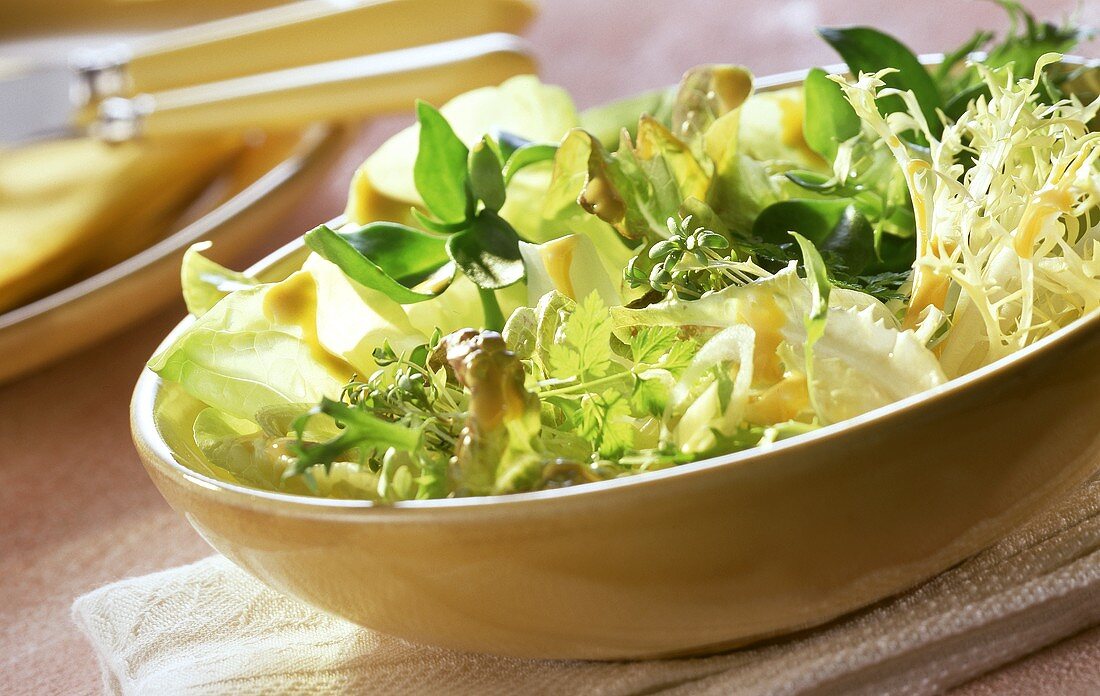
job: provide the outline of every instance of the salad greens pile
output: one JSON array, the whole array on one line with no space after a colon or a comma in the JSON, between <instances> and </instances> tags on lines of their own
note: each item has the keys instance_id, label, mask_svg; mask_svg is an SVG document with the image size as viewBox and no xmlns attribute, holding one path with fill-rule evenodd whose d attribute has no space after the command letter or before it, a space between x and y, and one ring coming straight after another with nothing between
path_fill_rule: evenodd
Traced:
<instances>
[{"instance_id":1,"label":"salad greens pile","mask_svg":"<svg viewBox=\"0 0 1100 696\"><path fill-rule=\"evenodd\" d=\"M356 173L344 222L318 227L304 235L309 254L299 271L270 284L221 268L193 248L183 260L183 287L194 322L150 362L150 368L203 405L193 422L194 443L208 470L230 482L300 494L392 501L528 491L609 479L777 442L923 392L1017 350L1100 308L1100 140L1095 72L1060 61L1083 32L1036 21L1014 2L1002 2L1014 24L1003 40L982 32L928 69L902 43L871 28L823 29L821 35L849 65L850 76L812 69L801 86L753 94L753 75L738 65L705 65L688 70L679 86L578 114L566 92L527 76L465 94L438 109L419 102L416 124L384 144Z\"/></svg>"}]
</instances>

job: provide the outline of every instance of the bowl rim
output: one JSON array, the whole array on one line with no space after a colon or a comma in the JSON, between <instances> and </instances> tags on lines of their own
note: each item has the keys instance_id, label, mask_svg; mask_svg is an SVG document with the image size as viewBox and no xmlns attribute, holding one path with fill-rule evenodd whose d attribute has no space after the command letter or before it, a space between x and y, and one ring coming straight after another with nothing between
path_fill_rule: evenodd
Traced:
<instances>
[{"instance_id":1,"label":"bowl rim","mask_svg":"<svg viewBox=\"0 0 1100 696\"><path fill-rule=\"evenodd\" d=\"M176 457L159 432L154 419L154 403L164 381L144 366L136 384L131 403L131 424L134 440L147 462L183 485L189 484L240 505L278 508L284 514L327 517L351 515L358 520L372 514L386 514L391 521L396 511L403 511L402 517L448 511L499 511L516 506L530 507L562 500L612 495L618 492L649 488L666 480L702 476L714 470L753 464L765 465L772 460L838 437L850 437L908 416L909 411L923 411L1024 371L1050 351L1088 340L1100 331L1100 308L1067 326L1014 353L936 387L845 420L774 443L653 471L556 489L493 495L391 502L351 499L317 498L254 488L213 478L189 468ZM305 248L299 236L244 270L250 276L261 276L271 267ZM759 89L777 90L802 83L810 69L779 73L756 80ZM196 320L188 315L164 339L153 354L161 352ZM942 54L921 55L925 64L942 61ZM844 72L846 65L823 66L827 72ZM1092 63L1073 56L1066 56L1063 62ZM340 224L342 215L328 224Z\"/></svg>"}]
</instances>

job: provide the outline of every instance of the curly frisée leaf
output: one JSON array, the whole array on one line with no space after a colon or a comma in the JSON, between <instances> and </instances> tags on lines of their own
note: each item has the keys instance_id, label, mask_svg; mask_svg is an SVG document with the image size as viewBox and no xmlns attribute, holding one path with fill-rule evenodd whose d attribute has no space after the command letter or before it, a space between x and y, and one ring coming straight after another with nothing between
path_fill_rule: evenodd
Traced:
<instances>
[{"instance_id":1,"label":"curly fris\u00e9e leaf","mask_svg":"<svg viewBox=\"0 0 1100 696\"><path fill-rule=\"evenodd\" d=\"M808 357L804 349L810 337L818 336L811 349L813 379L809 382L815 412L822 423L832 423L912 395L946 381L935 355L911 331L899 331L880 303L859 293L826 291L828 280L812 269L807 283L796 276L793 264L771 277L719 290L692 301L671 298L642 309L611 308L615 335L627 339L631 326L652 325L679 327L695 336L708 337L734 324L752 327L755 333L754 380L766 384L780 382L786 370L806 371Z\"/></svg>"},{"instance_id":2,"label":"curly fris\u00e9e leaf","mask_svg":"<svg viewBox=\"0 0 1100 696\"><path fill-rule=\"evenodd\" d=\"M984 56L970 55L990 43L994 36L993 32L978 32L973 37L947 56L934 75L945 95L951 95L946 108L947 115L954 120L967 108L969 103L980 96L990 97L990 93L975 65L971 64L962 70L955 69L968 57L990 69L1012 65L1016 75L1031 75L1041 57L1048 53L1069 53L1080 42L1088 39L1092 34L1092 29L1068 23L1062 26L1039 21L1016 0L993 0L1009 15L1010 29L1006 36L985 50ZM1062 88L1067 86L1055 70L1055 74L1044 75L1044 84L1038 91L1040 99L1047 104L1053 104L1063 96Z\"/></svg>"},{"instance_id":3,"label":"curly fris\u00e9e leaf","mask_svg":"<svg viewBox=\"0 0 1100 696\"><path fill-rule=\"evenodd\" d=\"M807 279L811 294L811 305L805 319L806 338L803 345L804 355L804 369L807 381L811 386L810 395L812 401L816 390L812 388L814 384L814 359L813 350L815 345L825 334L829 306L828 303L831 289L824 262L811 241L794 232L790 232L800 247ZM815 410L821 414L822 409L815 403Z\"/></svg>"},{"instance_id":4,"label":"curly fris\u00e9e leaf","mask_svg":"<svg viewBox=\"0 0 1100 696\"><path fill-rule=\"evenodd\" d=\"M1061 58L1051 53L1037 61L1033 75L1016 79L1010 69L993 71L979 64L977 69L992 96L971 102L965 112L936 139L929 134L930 150L926 158L913 153L898 142L898 123L881 117L874 102L884 84L880 75L863 75L857 80L840 84L859 115L885 140L904 173L917 216L917 256L905 322L915 328L930 306L949 313L953 325L939 348L945 371L954 377L1007 355L1100 307L1100 269L1093 212L1100 201L1100 136L1087 126L1100 109L1100 101L1085 105L1073 100L1050 107L1034 99L1045 68ZM973 167L965 168L958 163L973 157Z\"/></svg>"},{"instance_id":5,"label":"curly fris\u00e9e leaf","mask_svg":"<svg viewBox=\"0 0 1100 696\"><path fill-rule=\"evenodd\" d=\"M742 422L753 379L756 333L749 325L741 324L724 329L704 343L673 389L665 420L674 422L667 437L684 453L701 453L713 448L719 436L728 436L734 433ZM697 388L700 378L707 378L701 391ZM731 380L728 372L731 368L735 372ZM682 411L677 418L676 411Z\"/></svg>"},{"instance_id":6,"label":"curly fris\u00e9e leaf","mask_svg":"<svg viewBox=\"0 0 1100 696\"><path fill-rule=\"evenodd\" d=\"M944 383L946 379L936 357L912 331L899 331L874 319L871 310L859 311L832 309L822 337L814 345L812 350L813 374L809 382L811 401L821 424L836 423L933 388ZM796 339L788 342L784 349L792 364L805 363L806 357Z\"/></svg>"}]
</instances>

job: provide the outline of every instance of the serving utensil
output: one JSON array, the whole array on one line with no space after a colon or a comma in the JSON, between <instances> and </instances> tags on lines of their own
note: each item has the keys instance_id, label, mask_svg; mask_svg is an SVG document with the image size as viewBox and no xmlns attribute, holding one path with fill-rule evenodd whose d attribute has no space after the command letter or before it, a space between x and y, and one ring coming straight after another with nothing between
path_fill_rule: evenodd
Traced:
<instances>
[{"instance_id":1,"label":"serving utensil","mask_svg":"<svg viewBox=\"0 0 1100 696\"><path fill-rule=\"evenodd\" d=\"M343 121L405 109L419 97L437 103L481 85L498 83L512 76L536 70L526 41L512 35L499 33L355 58L126 98L114 97L103 102L89 128L95 136L115 142L139 137L160 138L253 128L285 130L317 121Z\"/></svg>"},{"instance_id":2,"label":"serving utensil","mask_svg":"<svg viewBox=\"0 0 1100 696\"><path fill-rule=\"evenodd\" d=\"M234 111L222 107L235 96L243 101L242 117L276 107L286 112L282 121L330 116L343 107L344 119L364 110L373 114L378 107L370 96L387 95L386 90L404 82L420 82L420 89L433 89L424 74L438 70L440 85L465 78L471 82L479 72L510 61L514 70L531 69L527 49L518 39L499 36L463 43L459 39L476 35L510 33L521 30L531 19L534 8L525 0L470 0L460 3L437 0L310 0L162 34L131 44L75 53L58 64L11 66L0 70L0 146L82 132L98 118L104 137L136 134L137 128L116 126L177 108L180 118L195 118L201 105L212 105L206 123L233 117ZM322 106L343 90L366 92L357 101L349 97L327 109ZM140 98L97 109L99 103L117 97ZM149 128L158 135L176 131L167 125ZM209 84L206 92L187 91L199 84ZM406 52L426 45L433 46L424 52ZM311 73L293 71L309 64ZM299 112L309 99L317 104ZM253 82L235 80L262 75ZM150 100L139 95L161 93Z\"/></svg>"}]
</instances>

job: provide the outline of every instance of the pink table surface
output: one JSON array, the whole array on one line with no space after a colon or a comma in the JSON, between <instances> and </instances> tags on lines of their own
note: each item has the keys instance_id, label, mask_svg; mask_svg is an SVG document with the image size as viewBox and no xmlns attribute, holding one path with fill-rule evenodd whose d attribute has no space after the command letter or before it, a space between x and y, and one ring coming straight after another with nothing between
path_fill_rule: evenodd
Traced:
<instances>
[{"instance_id":1,"label":"pink table surface","mask_svg":"<svg viewBox=\"0 0 1100 696\"><path fill-rule=\"evenodd\" d=\"M95 658L68 618L72 598L111 581L195 561L211 550L163 501L142 470L129 438L127 407L134 380L156 344L184 313L179 301L146 322L78 356L0 389L0 694L71 694L97 692L99 683ZM826 46L812 34L817 25L873 24L900 36L919 53L952 49L978 27L1003 27L1004 17L991 3L951 0L898 3L857 0L826 2L787 0L775 2L545 0L541 17L529 33L542 60L544 78L571 89L581 107L676 81L685 68L701 62L741 62L760 75L836 61ZM1094 628L958 688L959 694L1100 694L1100 628ZM276 227L248 262L340 211L351 172L367 153L402 123L398 118L369 126L321 187L302 201L295 213ZM1043 16L1060 16L1074 9L1076 3L1045 0L1028 3ZM1085 21L1100 24L1100 7L1089 1L1083 9ZM1083 53L1095 56L1097 43L1091 42Z\"/></svg>"}]
</instances>

